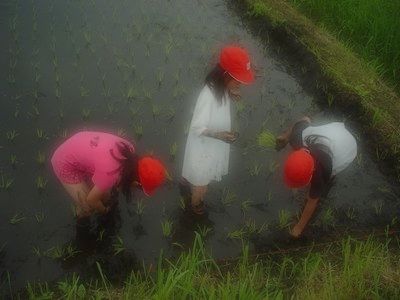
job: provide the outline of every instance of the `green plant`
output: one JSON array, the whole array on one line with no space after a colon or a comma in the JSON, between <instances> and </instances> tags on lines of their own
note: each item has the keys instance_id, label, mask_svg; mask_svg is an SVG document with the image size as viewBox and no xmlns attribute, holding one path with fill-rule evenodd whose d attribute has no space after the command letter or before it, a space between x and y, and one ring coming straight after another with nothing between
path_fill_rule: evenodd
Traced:
<instances>
[{"instance_id":1,"label":"green plant","mask_svg":"<svg viewBox=\"0 0 400 300\"><path fill-rule=\"evenodd\" d=\"M141 125L134 125L134 131L135 135L139 140L143 135L143 126Z\"/></svg>"},{"instance_id":2,"label":"green plant","mask_svg":"<svg viewBox=\"0 0 400 300\"><path fill-rule=\"evenodd\" d=\"M82 98L87 97L88 97L90 92L89 89L88 89L85 87L81 85L80 88L80 95Z\"/></svg>"},{"instance_id":3,"label":"green plant","mask_svg":"<svg viewBox=\"0 0 400 300\"><path fill-rule=\"evenodd\" d=\"M17 168L16 167L18 163L17 156L15 154L11 154L10 157L10 163L13 168Z\"/></svg>"},{"instance_id":4,"label":"green plant","mask_svg":"<svg viewBox=\"0 0 400 300\"><path fill-rule=\"evenodd\" d=\"M182 210L185 210L186 208L186 202L184 198L182 197L180 197L179 200L179 204Z\"/></svg>"},{"instance_id":5,"label":"green plant","mask_svg":"<svg viewBox=\"0 0 400 300\"><path fill-rule=\"evenodd\" d=\"M267 130L263 130L257 137L257 141L258 145L267 148L274 148L276 143L276 139L274 135L270 132Z\"/></svg>"},{"instance_id":6,"label":"green plant","mask_svg":"<svg viewBox=\"0 0 400 300\"><path fill-rule=\"evenodd\" d=\"M374 210L376 215L379 216L381 215L383 206L383 201L379 200L378 202L377 200L374 204Z\"/></svg>"},{"instance_id":7,"label":"green plant","mask_svg":"<svg viewBox=\"0 0 400 300\"><path fill-rule=\"evenodd\" d=\"M240 229L229 232L227 236L230 239L238 239L243 240L245 238L246 234L246 230L244 228L240 228Z\"/></svg>"},{"instance_id":8,"label":"green plant","mask_svg":"<svg viewBox=\"0 0 400 300\"><path fill-rule=\"evenodd\" d=\"M169 122L173 120L176 114L176 112L175 108L171 106L171 108L170 106L166 112L166 115L167 119Z\"/></svg>"},{"instance_id":9,"label":"green plant","mask_svg":"<svg viewBox=\"0 0 400 300\"><path fill-rule=\"evenodd\" d=\"M246 200L241 203L241 209L243 213L246 213L250 207L253 203L254 202L249 199Z\"/></svg>"},{"instance_id":10,"label":"green plant","mask_svg":"<svg viewBox=\"0 0 400 300\"><path fill-rule=\"evenodd\" d=\"M356 213L354 208L353 207L349 207L345 212L346 215L348 219L353 220L357 219L356 218Z\"/></svg>"},{"instance_id":11,"label":"green plant","mask_svg":"<svg viewBox=\"0 0 400 300\"><path fill-rule=\"evenodd\" d=\"M32 252L35 253L33 254L40 258L41 256L42 258L42 253L39 247L35 246L32 247Z\"/></svg>"},{"instance_id":12,"label":"green plant","mask_svg":"<svg viewBox=\"0 0 400 300\"><path fill-rule=\"evenodd\" d=\"M211 232L212 232L212 228L209 227L204 225L202 226L198 224L197 225L197 231L196 231L203 239L206 238L207 235Z\"/></svg>"},{"instance_id":13,"label":"green plant","mask_svg":"<svg viewBox=\"0 0 400 300\"><path fill-rule=\"evenodd\" d=\"M321 224L324 229L327 229L335 226L335 220L334 213L333 209L329 207L321 212L320 221Z\"/></svg>"},{"instance_id":14,"label":"green plant","mask_svg":"<svg viewBox=\"0 0 400 300\"><path fill-rule=\"evenodd\" d=\"M86 108L83 108L81 112L82 119L85 121L89 120L91 114L91 110Z\"/></svg>"},{"instance_id":15,"label":"green plant","mask_svg":"<svg viewBox=\"0 0 400 300\"><path fill-rule=\"evenodd\" d=\"M35 214L35 218L37 222L37 223L41 223L43 222L45 218L45 214L43 212L39 212Z\"/></svg>"},{"instance_id":16,"label":"green plant","mask_svg":"<svg viewBox=\"0 0 400 300\"><path fill-rule=\"evenodd\" d=\"M1 174L0 186L0 190L6 191L10 190L14 181L14 179L6 177L4 174Z\"/></svg>"},{"instance_id":17,"label":"green plant","mask_svg":"<svg viewBox=\"0 0 400 300\"><path fill-rule=\"evenodd\" d=\"M161 107L157 104L152 104L152 114L154 118L155 118L160 115L161 111Z\"/></svg>"},{"instance_id":18,"label":"green plant","mask_svg":"<svg viewBox=\"0 0 400 300\"><path fill-rule=\"evenodd\" d=\"M140 216L142 216L144 212L145 206L144 201L143 199L139 199L136 203L136 214Z\"/></svg>"},{"instance_id":19,"label":"green plant","mask_svg":"<svg viewBox=\"0 0 400 300\"><path fill-rule=\"evenodd\" d=\"M169 237L173 234L173 223L172 221L167 219L167 220L162 221L161 224L163 236L168 238Z\"/></svg>"},{"instance_id":20,"label":"green plant","mask_svg":"<svg viewBox=\"0 0 400 300\"><path fill-rule=\"evenodd\" d=\"M25 216L21 213L18 212L14 214L9 221L10 224L15 225L20 223L26 219Z\"/></svg>"},{"instance_id":21,"label":"green plant","mask_svg":"<svg viewBox=\"0 0 400 300\"><path fill-rule=\"evenodd\" d=\"M161 86L162 83L164 79L164 72L160 69L157 73L157 81L159 86Z\"/></svg>"},{"instance_id":22,"label":"green plant","mask_svg":"<svg viewBox=\"0 0 400 300\"><path fill-rule=\"evenodd\" d=\"M36 161L39 165L43 166L41 165L44 165L46 158L45 154L41 151L39 150L37 153L36 157Z\"/></svg>"},{"instance_id":23,"label":"green plant","mask_svg":"<svg viewBox=\"0 0 400 300\"><path fill-rule=\"evenodd\" d=\"M43 176L39 175L36 179L36 186L39 192L43 192L45 189L47 185L48 181Z\"/></svg>"},{"instance_id":24,"label":"green plant","mask_svg":"<svg viewBox=\"0 0 400 300\"><path fill-rule=\"evenodd\" d=\"M7 139L11 142L14 142L16 137L20 135L19 134L16 130L10 130L12 131L7 131L6 134Z\"/></svg>"},{"instance_id":25,"label":"green plant","mask_svg":"<svg viewBox=\"0 0 400 300\"><path fill-rule=\"evenodd\" d=\"M169 153L172 159L173 157L173 160L176 156L178 150L178 146L176 142L175 142L171 144L169 148Z\"/></svg>"},{"instance_id":26,"label":"green plant","mask_svg":"<svg viewBox=\"0 0 400 300\"><path fill-rule=\"evenodd\" d=\"M259 176L260 172L261 172L262 166L261 164L257 162L253 162L253 164L249 167L248 168L248 169L250 176Z\"/></svg>"},{"instance_id":27,"label":"green plant","mask_svg":"<svg viewBox=\"0 0 400 300\"><path fill-rule=\"evenodd\" d=\"M279 211L279 215L278 216L279 222L278 226L281 230L282 229L289 227L290 223L291 216L290 212L284 209L283 209Z\"/></svg>"},{"instance_id":28,"label":"green plant","mask_svg":"<svg viewBox=\"0 0 400 300\"><path fill-rule=\"evenodd\" d=\"M45 140L49 139L48 135L46 133L43 129L36 129L36 137L41 140Z\"/></svg>"},{"instance_id":29,"label":"green plant","mask_svg":"<svg viewBox=\"0 0 400 300\"><path fill-rule=\"evenodd\" d=\"M229 206L238 199L235 193L227 187L225 188L224 188L222 193L221 200L222 204L225 206Z\"/></svg>"},{"instance_id":30,"label":"green plant","mask_svg":"<svg viewBox=\"0 0 400 300\"><path fill-rule=\"evenodd\" d=\"M117 255L125 251L126 250L125 248L123 239L119 236L117 236L116 239L117 240L113 243L114 255Z\"/></svg>"},{"instance_id":31,"label":"green plant","mask_svg":"<svg viewBox=\"0 0 400 300\"><path fill-rule=\"evenodd\" d=\"M54 259L59 259L66 260L75 256L80 252L75 246L70 243L64 246L59 246L59 245L52 247L47 250L46 250L44 254L48 257Z\"/></svg>"}]
</instances>

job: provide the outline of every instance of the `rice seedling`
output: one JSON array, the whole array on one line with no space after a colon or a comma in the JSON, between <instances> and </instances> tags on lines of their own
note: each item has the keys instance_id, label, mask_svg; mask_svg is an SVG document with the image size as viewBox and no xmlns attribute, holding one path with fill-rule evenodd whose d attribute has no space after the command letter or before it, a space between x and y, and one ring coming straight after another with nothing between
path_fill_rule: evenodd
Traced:
<instances>
[{"instance_id":1,"label":"rice seedling","mask_svg":"<svg viewBox=\"0 0 400 300\"><path fill-rule=\"evenodd\" d=\"M134 86L133 86L129 87L129 88L126 93L126 98L129 100L135 100L133 99L137 98L137 92Z\"/></svg>"},{"instance_id":2,"label":"rice seedling","mask_svg":"<svg viewBox=\"0 0 400 300\"><path fill-rule=\"evenodd\" d=\"M38 257L40 257L38 258L42 257L42 253L39 247L35 246L33 246L32 249L33 254Z\"/></svg>"},{"instance_id":3,"label":"rice seedling","mask_svg":"<svg viewBox=\"0 0 400 300\"><path fill-rule=\"evenodd\" d=\"M7 80L9 84L15 84L16 82L15 76L14 73L9 73Z\"/></svg>"},{"instance_id":4,"label":"rice seedling","mask_svg":"<svg viewBox=\"0 0 400 300\"><path fill-rule=\"evenodd\" d=\"M241 203L241 209L244 214L247 212L253 203L254 202L249 199L246 200Z\"/></svg>"},{"instance_id":5,"label":"rice seedling","mask_svg":"<svg viewBox=\"0 0 400 300\"><path fill-rule=\"evenodd\" d=\"M52 61L54 69L57 69L58 67L58 58L55 56L53 56L53 60Z\"/></svg>"},{"instance_id":6,"label":"rice seedling","mask_svg":"<svg viewBox=\"0 0 400 300\"><path fill-rule=\"evenodd\" d=\"M186 208L186 202L184 198L182 197L180 197L179 200L179 205L182 210L185 210Z\"/></svg>"},{"instance_id":7,"label":"rice seedling","mask_svg":"<svg viewBox=\"0 0 400 300\"><path fill-rule=\"evenodd\" d=\"M269 191L266 196L266 201L267 203L271 202L272 198L272 194L271 191Z\"/></svg>"},{"instance_id":8,"label":"rice seedling","mask_svg":"<svg viewBox=\"0 0 400 300\"><path fill-rule=\"evenodd\" d=\"M153 118L155 118L159 116L161 112L161 108L160 105L156 104L152 104L152 112Z\"/></svg>"},{"instance_id":9,"label":"rice seedling","mask_svg":"<svg viewBox=\"0 0 400 300\"><path fill-rule=\"evenodd\" d=\"M361 167L362 167L363 163L363 157L362 153L358 153L356 157L356 161L358 166Z\"/></svg>"},{"instance_id":10,"label":"rice seedling","mask_svg":"<svg viewBox=\"0 0 400 300\"><path fill-rule=\"evenodd\" d=\"M157 73L157 81L159 86L161 86L164 79L164 72L160 69Z\"/></svg>"},{"instance_id":11,"label":"rice seedling","mask_svg":"<svg viewBox=\"0 0 400 300\"><path fill-rule=\"evenodd\" d=\"M85 47L88 48L90 47L91 43L91 36L89 32L87 31L86 31L82 34L84 35L85 43Z\"/></svg>"},{"instance_id":12,"label":"rice seedling","mask_svg":"<svg viewBox=\"0 0 400 300\"><path fill-rule=\"evenodd\" d=\"M99 241L103 241L105 232L105 229L103 228L98 232L98 236L96 240Z\"/></svg>"},{"instance_id":13,"label":"rice seedling","mask_svg":"<svg viewBox=\"0 0 400 300\"><path fill-rule=\"evenodd\" d=\"M90 117L91 113L91 110L86 108L83 108L81 111L81 116L83 121L88 121Z\"/></svg>"},{"instance_id":14,"label":"rice seedling","mask_svg":"<svg viewBox=\"0 0 400 300\"><path fill-rule=\"evenodd\" d=\"M280 210L279 213L278 218L279 222L278 226L281 230L282 229L289 227L290 223L290 220L291 216L290 212L284 209Z\"/></svg>"},{"instance_id":15,"label":"rice seedling","mask_svg":"<svg viewBox=\"0 0 400 300\"><path fill-rule=\"evenodd\" d=\"M68 245L64 246L59 246L59 245L52 247L49 249L45 251L44 255L45 255L50 258L55 259L61 259L65 261L66 260L75 256L80 252L80 251L76 249L77 248L70 243Z\"/></svg>"},{"instance_id":16,"label":"rice seedling","mask_svg":"<svg viewBox=\"0 0 400 300\"><path fill-rule=\"evenodd\" d=\"M117 235L116 240L113 244L113 245L114 254L115 256L125 251L126 250L125 248L123 239L119 236L118 237Z\"/></svg>"},{"instance_id":17,"label":"rice seedling","mask_svg":"<svg viewBox=\"0 0 400 300\"><path fill-rule=\"evenodd\" d=\"M354 208L353 207L349 207L345 212L347 218L350 220L354 221L356 218L356 213Z\"/></svg>"},{"instance_id":18,"label":"rice seedling","mask_svg":"<svg viewBox=\"0 0 400 300\"><path fill-rule=\"evenodd\" d=\"M43 192L46 188L48 182L49 181L42 176L40 174L36 179L36 187L39 192Z\"/></svg>"},{"instance_id":19,"label":"rice seedling","mask_svg":"<svg viewBox=\"0 0 400 300\"><path fill-rule=\"evenodd\" d=\"M10 218L9 223L13 225L19 224L20 223L26 219L26 217L21 213L18 212L16 213Z\"/></svg>"},{"instance_id":20,"label":"rice seedling","mask_svg":"<svg viewBox=\"0 0 400 300\"><path fill-rule=\"evenodd\" d=\"M41 223L43 222L45 218L45 214L43 212L39 212L35 214L35 218L37 222L37 223Z\"/></svg>"},{"instance_id":21,"label":"rice seedling","mask_svg":"<svg viewBox=\"0 0 400 300\"><path fill-rule=\"evenodd\" d=\"M136 210L135 208L136 213L138 216L142 216L144 212L145 206L144 201L143 199L139 199L136 203Z\"/></svg>"},{"instance_id":22,"label":"rice seedling","mask_svg":"<svg viewBox=\"0 0 400 300\"><path fill-rule=\"evenodd\" d=\"M176 111L174 107L170 106L166 112L166 117L168 122L171 122L174 118L176 114Z\"/></svg>"},{"instance_id":23,"label":"rice seedling","mask_svg":"<svg viewBox=\"0 0 400 300\"><path fill-rule=\"evenodd\" d=\"M384 202L380 200L374 203L374 210L376 215L379 216L382 214L383 203Z\"/></svg>"},{"instance_id":24,"label":"rice seedling","mask_svg":"<svg viewBox=\"0 0 400 300\"><path fill-rule=\"evenodd\" d=\"M228 238L233 240L237 239L242 240L245 238L246 234L246 232L244 228L240 228L240 229L229 232L227 236Z\"/></svg>"},{"instance_id":25,"label":"rice seedling","mask_svg":"<svg viewBox=\"0 0 400 300\"><path fill-rule=\"evenodd\" d=\"M11 188L14 181L14 179L6 177L5 175L1 174L0 186L0 190L7 191L9 191Z\"/></svg>"},{"instance_id":26,"label":"rice seedling","mask_svg":"<svg viewBox=\"0 0 400 300\"><path fill-rule=\"evenodd\" d=\"M197 224L197 228L196 232L204 239L205 239L207 235L211 232L212 232L212 228L204 225L202 226L199 224Z\"/></svg>"},{"instance_id":27,"label":"rice seedling","mask_svg":"<svg viewBox=\"0 0 400 300\"><path fill-rule=\"evenodd\" d=\"M163 236L167 238L171 236L173 233L173 223L172 221L167 219L167 220L162 221L161 224Z\"/></svg>"},{"instance_id":28,"label":"rice seedling","mask_svg":"<svg viewBox=\"0 0 400 300\"><path fill-rule=\"evenodd\" d=\"M16 130L10 130L12 131L7 131L6 134L7 140L11 142L14 142L17 136L18 138L19 134Z\"/></svg>"},{"instance_id":29,"label":"rice seedling","mask_svg":"<svg viewBox=\"0 0 400 300\"><path fill-rule=\"evenodd\" d=\"M49 139L49 138L45 131L42 129L37 128L36 131L36 137L40 140L45 140Z\"/></svg>"},{"instance_id":30,"label":"rice seedling","mask_svg":"<svg viewBox=\"0 0 400 300\"><path fill-rule=\"evenodd\" d=\"M15 154L11 154L10 157L10 162L11 166L15 169L18 163L17 156Z\"/></svg>"},{"instance_id":31,"label":"rice seedling","mask_svg":"<svg viewBox=\"0 0 400 300\"><path fill-rule=\"evenodd\" d=\"M175 159L178 149L178 146L176 142L175 142L171 144L169 148L169 153L171 158L174 159Z\"/></svg>"},{"instance_id":32,"label":"rice seedling","mask_svg":"<svg viewBox=\"0 0 400 300\"><path fill-rule=\"evenodd\" d=\"M257 226L255 220L250 220L250 219L245 221L244 230L245 231L247 236L250 236L258 232Z\"/></svg>"},{"instance_id":33,"label":"rice seedling","mask_svg":"<svg viewBox=\"0 0 400 300\"><path fill-rule=\"evenodd\" d=\"M150 92L150 91L144 89L143 91L144 95L144 98L148 100L152 100L152 96Z\"/></svg>"},{"instance_id":34,"label":"rice seedling","mask_svg":"<svg viewBox=\"0 0 400 300\"><path fill-rule=\"evenodd\" d=\"M275 161L271 161L269 165L268 169L271 175L272 174L279 168L279 163Z\"/></svg>"},{"instance_id":35,"label":"rice seedling","mask_svg":"<svg viewBox=\"0 0 400 300\"><path fill-rule=\"evenodd\" d=\"M36 158L36 162L39 164L37 165L43 166L45 162L46 158L45 154L41 151L39 150L37 153Z\"/></svg>"},{"instance_id":36,"label":"rice seedling","mask_svg":"<svg viewBox=\"0 0 400 300\"><path fill-rule=\"evenodd\" d=\"M140 139L143 135L143 126L141 125L134 125L134 133L137 139Z\"/></svg>"},{"instance_id":37,"label":"rice seedling","mask_svg":"<svg viewBox=\"0 0 400 300\"><path fill-rule=\"evenodd\" d=\"M249 168L248 166L249 175L253 177L258 176L259 176L262 169L262 165L258 162L253 162L253 163Z\"/></svg>"},{"instance_id":38,"label":"rice seedling","mask_svg":"<svg viewBox=\"0 0 400 300\"><path fill-rule=\"evenodd\" d=\"M326 230L327 229L335 226L335 222L334 213L333 209L329 207L329 208L326 209L322 211L320 218L320 223L322 227Z\"/></svg>"},{"instance_id":39,"label":"rice seedling","mask_svg":"<svg viewBox=\"0 0 400 300\"><path fill-rule=\"evenodd\" d=\"M237 200L237 197L235 193L227 187L225 188L224 188L222 193L221 200L222 204L225 206L229 206Z\"/></svg>"},{"instance_id":40,"label":"rice seedling","mask_svg":"<svg viewBox=\"0 0 400 300\"><path fill-rule=\"evenodd\" d=\"M80 87L80 95L82 98L87 97L88 97L90 93L89 89L88 89L82 85Z\"/></svg>"},{"instance_id":41,"label":"rice seedling","mask_svg":"<svg viewBox=\"0 0 400 300\"><path fill-rule=\"evenodd\" d=\"M274 135L269 131L267 130L263 130L257 137L257 142L259 146L267 148L274 148L276 143L275 144L276 139Z\"/></svg>"}]
</instances>

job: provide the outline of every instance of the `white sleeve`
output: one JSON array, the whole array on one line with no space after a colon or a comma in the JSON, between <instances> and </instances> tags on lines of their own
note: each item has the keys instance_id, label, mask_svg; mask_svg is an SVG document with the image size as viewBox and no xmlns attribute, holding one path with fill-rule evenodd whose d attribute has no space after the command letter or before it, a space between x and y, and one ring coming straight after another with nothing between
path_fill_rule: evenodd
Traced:
<instances>
[{"instance_id":1,"label":"white sleeve","mask_svg":"<svg viewBox=\"0 0 400 300\"><path fill-rule=\"evenodd\" d=\"M201 92L197 100L192 119L190 129L191 132L198 136L199 136L208 128L210 120L212 108L213 101L215 101L210 90L207 91L208 87L205 87Z\"/></svg>"}]
</instances>

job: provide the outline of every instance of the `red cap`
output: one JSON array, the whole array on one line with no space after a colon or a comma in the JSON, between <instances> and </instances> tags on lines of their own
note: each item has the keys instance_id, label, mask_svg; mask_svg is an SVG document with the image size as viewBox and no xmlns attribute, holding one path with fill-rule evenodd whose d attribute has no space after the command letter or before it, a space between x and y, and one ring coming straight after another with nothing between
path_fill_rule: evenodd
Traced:
<instances>
[{"instance_id":1,"label":"red cap","mask_svg":"<svg viewBox=\"0 0 400 300\"><path fill-rule=\"evenodd\" d=\"M148 156L140 159L138 163L138 176L144 192L146 195L151 196L160 185L162 185L165 180L166 176L166 172L165 168L162 163L158 160Z\"/></svg>"},{"instance_id":2,"label":"red cap","mask_svg":"<svg viewBox=\"0 0 400 300\"><path fill-rule=\"evenodd\" d=\"M314 170L314 159L307 150L303 148L304 149L297 150L291 153L287 159L284 166L284 180L288 187L293 188L299 188L307 185L311 180Z\"/></svg>"},{"instance_id":3,"label":"red cap","mask_svg":"<svg viewBox=\"0 0 400 300\"><path fill-rule=\"evenodd\" d=\"M234 79L244 84L251 84L254 80L254 74L251 68L249 56L246 50L242 48L235 46L228 46L223 48L220 54L220 59L219 63L222 69L229 73Z\"/></svg>"}]
</instances>

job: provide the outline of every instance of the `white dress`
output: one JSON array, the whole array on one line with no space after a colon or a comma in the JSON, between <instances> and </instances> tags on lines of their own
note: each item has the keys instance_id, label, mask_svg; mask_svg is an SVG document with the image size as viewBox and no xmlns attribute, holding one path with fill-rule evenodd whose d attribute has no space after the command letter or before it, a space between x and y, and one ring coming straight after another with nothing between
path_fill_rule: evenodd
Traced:
<instances>
[{"instance_id":1,"label":"white dress","mask_svg":"<svg viewBox=\"0 0 400 300\"><path fill-rule=\"evenodd\" d=\"M200 93L197 101L190 126L186 145L182 172L182 176L193 185L198 186L203 186L207 185L212 181L220 181L223 175L228 174L229 162L230 145L220 140L201 135L207 129L214 132L227 131L231 131L231 121L230 104L231 100L227 93L221 104L220 104L209 87L206 84Z\"/></svg>"}]
</instances>

